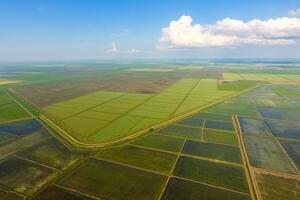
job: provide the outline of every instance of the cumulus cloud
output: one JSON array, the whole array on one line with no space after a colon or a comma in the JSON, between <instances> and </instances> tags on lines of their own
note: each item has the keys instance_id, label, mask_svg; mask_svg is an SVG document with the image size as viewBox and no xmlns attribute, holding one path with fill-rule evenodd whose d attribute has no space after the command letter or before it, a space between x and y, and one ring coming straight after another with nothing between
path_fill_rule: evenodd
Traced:
<instances>
[{"instance_id":1,"label":"cumulus cloud","mask_svg":"<svg viewBox=\"0 0 300 200\"><path fill-rule=\"evenodd\" d=\"M300 8L296 8L298 9L291 10L289 11L289 15L293 17L300 17Z\"/></svg>"},{"instance_id":2,"label":"cumulus cloud","mask_svg":"<svg viewBox=\"0 0 300 200\"><path fill-rule=\"evenodd\" d=\"M162 29L162 35L156 48L161 50L179 48L202 47L222 47L226 46L229 47L244 44L267 45L286 45L295 44L296 40L300 38L300 18L293 18L285 17L273 19L263 20L256 19L246 22L239 20L228 18L218 21L214 24L203 25L199 24L192 25L192 16L182 16L176 21L171 21L168 27Z\"/></svg>"},{"instance_id":3,"label":"cumulus cloud","mask_svg":"<svg viewBox=\"0 0 300 200\"><path fill-rule=\"evenodd\" d=\"M117 53L118 52L118 48L116 44L117 43L112 43L111 46L107 51L109 53Z\"/></svg>"}]
</instances>

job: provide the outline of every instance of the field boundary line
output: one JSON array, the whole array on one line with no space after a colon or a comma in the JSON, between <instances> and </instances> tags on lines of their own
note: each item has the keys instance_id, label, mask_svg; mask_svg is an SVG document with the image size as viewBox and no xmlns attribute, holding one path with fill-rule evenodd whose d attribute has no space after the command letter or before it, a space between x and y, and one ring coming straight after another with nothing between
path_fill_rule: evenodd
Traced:
<instances>
[{"instance_id":1,"label":"field boundary line","mask_svg":"<svg viewBox=\"0 0 300 200\"><path fill-rule=\"evenodd\" d=\"M171 172L171 176L168 176L166 183L164 186L164 188L163 188L161 193L160 194L158 199L160 200L162 197L168 185L171 178L172 177L174 176L174 172L178 161L180 157L180 154L182 151L186 142L186 140L183 141L185 142L183 142L180 150L177 155L177 157L172 168Z\"/></svg>"},{"instance_id":2,"label":"field boundary line","mask_svg":"<svg viewBox=\"0 0 300 200\"><path fill-rule=\"evenodd\" d=\"M296 179L300 180L300 178L299 174L293 174L282 172L275 171L261 168L255 167L251 167L251 168L254 172L266 174L270 174L275 176L284 177L282 178Z\"/></svg>"},{"instance_id":3,"label":"field boundary line","mask_svg":"<svg viewBox=\"0 0 300 200\"><path fill-rule=\"evenodd\" d=\"M155 135L164 136L172 138L182 139L185 140L185 139L187 140L200 142L207 143L215 144L220 145L228 146L238 148L240 147L237 145L233 145L224 143L220 143L214 142L203 140L203 141L199 139L187 138L186 138L182 136L169 136L171 135L155 132L157 133L152 133ZM233 134L235 133L224 133L227 134L231 134L235 136L237 136Z\"/></svg>"},{"instance_id":4,"label":"field boundary line","mask_svg":"<svg viewBox=\"0 0 300 200\"><path fill-rule=\"evenodd\" d=\"M157 95L152 95L154 96L151 96L144 100L138 104L136 105L132 108L124 113L121 113L120 116L119 116L115 119L111 121L99 129L98 129L91 133L88 137L89 138L94 135L98 133L100 131L104 129L116 121L127 115L129 113L134 110L141 105L142 105L147 101ZM139 121L139 122L135 124L134 125L131 129L135 127L138 123L142 121L144 117L138 117L142 119L140 120Z\"/></svg>"},{"instance_id":5,"label":"field boundary line","mask_svg":"<svg viewBox=\"0 0 300 200\"><path fill-rule=\"evenodd\" d=\"M117 161L110 159L108 159L100 157L96 157L96 155L94 155L89 159L93 159L95 160L108 162L116 165L120 165L126 167L131 168L142 171L158 175L166 177L170 177L170 175L166 174L156 171L149 169L148 169L141 167L135 166L131 164L128 164Z\"/></svg>"},{"instance_id":6,"label":"field boundary line","mask_svg":"<svg viewBox=\"0 0 300 200\"><path fill-rule=\"evenodd\" d=\"M71 192L80 194L84 196L89 197L93 199L101 200L105 200L101 197L100 198L89 194L78 190L77 189L73 189L73 188L58 184L59 183L56 183L53 185L60 188Z\"/></svg>"},{"instance_id":7,"label":"field boundary line","mask_svg":"<svg viewBox=\"0 0 300 200\"><path fill-rule=\"evenodd\" d=\"M46 165L42 163L40 163L36 161L23 157L19 155L15 155L17 154L13 155L15 157L22 160L36 164L40 166L45 167L51 169L55 171L61 171L60 169Z\"/></svg>"},{"instance_id":8,"label":"field boundary line","mask_svg":"<svg viewBox=\"0 0 300 200\"><path fill-rule=\"evenodd\" d=\"M175 175L172 177L187 181L196 183L208 186L215 188L216 188L232 192L237 193L248 196L250 195L247 193L242 192L234 190L227 188L223 188L225 187L218 186L203 182L195 180L189 179L184 177L180 177L180 176Z\"/></svg>"},{"instance_id":9,"label":"field boundary line","mask_svg":"<svg viewBox=\"0 0 300 200\"><path fill-rule=\"evenodd\" d=\"M149 150L162 152L163 153L172 154L177 156L179 153L165 150L161 149L153 148L154 147L149 147L141 145L139 145L130 143L125 145L135 147L137 148Z\"/></svg>"},{"instance_id":10,"label":"field boundary line","mask_svg":"<svg viewBox=\"0 0 300 200\"><path fill-rule=\"evenodd\" d=\"M250 164L246 149L245 145L244 144L241 128L238 120L237 115L233 115L232 118L233 123L236 130L239 142L240 145L242 158L244 162L245 168L244 166L246 173L246 177L248 181L249 188L251 196L253 200L261 200L260 191L259 193L258 187L256 184L255 178L254 178L252 173L251 172Z\"/></svg>"},{"instance_id":11,"label":"field boundary line","mask_svg":"<svg viewBox=\"0 0 300 200\"><path fill-rule=\"evenodd\" d=\"M118 96L117 96L105 101L98 104L90 107L86 109L82 110L71 115L64 118L60 119L62 121L76 116L82 113L87 111L92 110L92 109L102 105L110 102L119 98L120 98L126 94L123 93L121 94Z\"/></svg>"},{"instance_id":12,"label":"field boundary line","mask_svg":"<svg viewBox=\"0 0 300 200\"><path fill-rule=\"evenodd\" d=\"M178 104L174 110L171 114L172 115L174 115L179 109L190 95L195 88L197 87L200 82L202 78L202 77L197 80L197 81L190 89L186 94L179 104Z\"/></svg>"},{"instance_id":13,"label":"field boundary line","mask_svg":"<svg viewBox=\"0 0 300 200\"><path fill-rule=\"evenodd\" d=\"M35 119L35 117L29 116L30 117L21 118L13 120L5 120L0 122L0 125L11 123L18 122L26 120Z\"/></svg>"}]
</instances>

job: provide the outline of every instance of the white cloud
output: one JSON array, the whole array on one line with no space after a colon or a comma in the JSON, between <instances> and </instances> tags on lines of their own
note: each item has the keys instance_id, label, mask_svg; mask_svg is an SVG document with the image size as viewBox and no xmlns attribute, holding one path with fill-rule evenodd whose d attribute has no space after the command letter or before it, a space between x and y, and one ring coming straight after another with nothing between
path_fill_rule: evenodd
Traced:
<instances>
[{"instance_id":1,"label":"white cloud","mask_svg":"<svg viewBox=\"0 0 300 200\"><path fill-rule=\"evenodd\" d=\"M141 53L141 50L135 49L130 49L126 52L130 54L136 54Z\"/></svg>"},{"instance_id":2,"label":"white cloud","mask_svg":"<svg viewBox=\"0 0 300 200\"><path fill-rule=\"evenodd\" d=\"M288 14L291 16L296 17L300 17L300 8L296 8L298 9L290 10Z\"/></svg>"},{"instance_id":3,"label":"white cloud","mask_svg":"<svg viewBox=\"0 0 300 200\"><path fill-rule=\"evenodd\" d=\"M192 17L188 16L181 16L181 18L176 21L171 21L168 27L162 29L162 35L156 47L161 50L166 49L200 47L222 47L226 46L229 47L244 44L267 45L286 45L295 44L296 40L300 38L300 19L285 17L273 19L263 20L256 19L246 22L239 20L228 18L218 21L214 24L203 25L199 24L192 25Z\"/></svg>"},{"instance_id":4,"label":"white cloud","mask_svg":"<svg viewBox=\"0 0 300 200\"><path fill-rule=\"evenodd\" d=\"M118 52L118 48L116 44L117 43L112 43L111 46L112 47L108 49L107 52L110 53L117 53Z\"/></svg>"}]
</instances>

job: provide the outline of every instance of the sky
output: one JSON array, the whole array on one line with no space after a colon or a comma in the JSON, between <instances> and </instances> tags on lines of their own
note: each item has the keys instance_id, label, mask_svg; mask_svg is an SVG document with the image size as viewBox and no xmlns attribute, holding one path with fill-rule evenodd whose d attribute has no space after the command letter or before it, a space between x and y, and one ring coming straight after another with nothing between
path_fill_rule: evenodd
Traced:
<instances>
[{"instance_id":1,"label":"sky","mask_svg":"<svg viewBox=\"0 0 300 200\"><path fill-rule=\"evenodd\" d=\"M115 59L188 58L208 59L215 58L237 58L300 59L300 0L181 0L131 0L125 1L107 0L0 0L0 61L70 60L93 59Z\"/></svg>"}]
</instances>

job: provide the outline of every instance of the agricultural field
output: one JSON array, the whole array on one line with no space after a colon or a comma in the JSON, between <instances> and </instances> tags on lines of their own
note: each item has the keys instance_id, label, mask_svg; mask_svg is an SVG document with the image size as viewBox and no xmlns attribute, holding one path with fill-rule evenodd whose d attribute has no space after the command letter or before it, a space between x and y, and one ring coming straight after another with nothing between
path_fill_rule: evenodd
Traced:
<instances>
[{"instance_id":1,"label":"agricultural field","mask_svg":"<svg viewBox=\"0 0 300 200\"><path fill-rule=\"evenodd\" d=\"M218 82L214 79L198 79L186 78L180 80L160 93L155 95L132 93L127 93L100 91L82 96L46 107L43 114L45 119L55 124L68 133L72 139L81 143L92 144L103 144L118 140L122 140L127 137L135 133L146 129L172 118L221 100L234 94L237 92L218 89ZM233 131L233 127L230 123L207 120L205 126L211 128L223 129L229 131ZM190 122L192 126L194 122Z\"/></svg>"},{"instance_id":2,"label":"agricultural field","mask_svg":"<svg viewBox=\"0 0 300 200\"><path fill-rule=\"evenodd\" d=\"M248 200L299 199L300 161L300 103L300 87L295 85L298 80L291 74L273 74L267 70L263 72L252 70L235 69L224 64L223 68L196 65L186 66L176 65L151 68L147 65L138 67L128 65L113 69L101 68L67 68L43 69L41 73L18 74L13 78L21 81L10 87L3 87L0 93L0 199L16 199L51 200L59 199L164 200L195 200L202 199L225 200ZM8 107L1 118L1 107L14 103L19 110L19 115L13 107ZM222 74L228 78L223 81ZM136 81L136 85L130 84ZM49 99L45 94L49 93Z\"/></svg>"}]
</instances>

